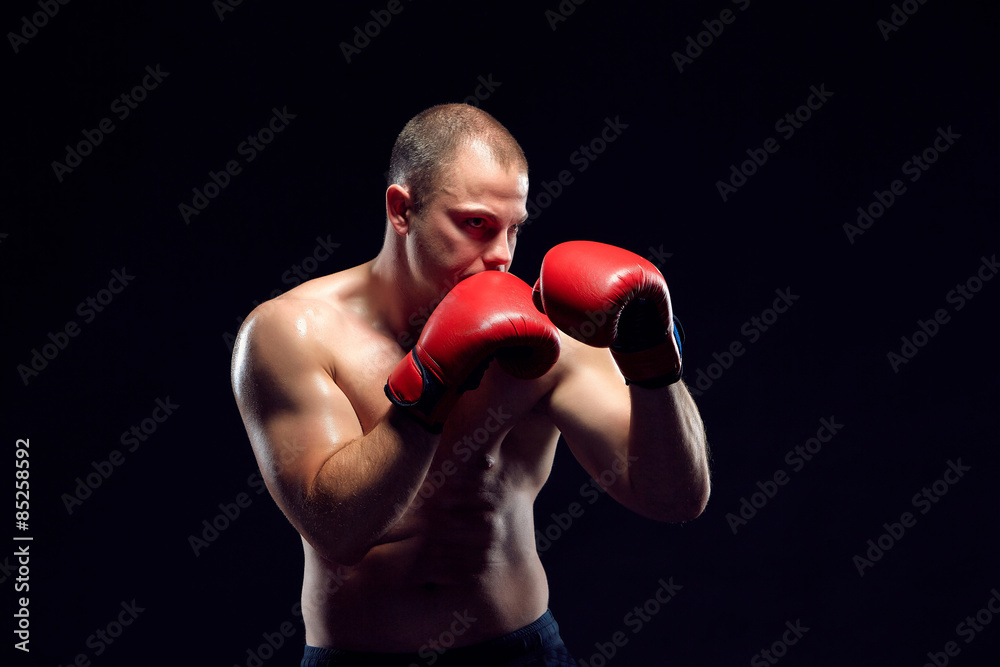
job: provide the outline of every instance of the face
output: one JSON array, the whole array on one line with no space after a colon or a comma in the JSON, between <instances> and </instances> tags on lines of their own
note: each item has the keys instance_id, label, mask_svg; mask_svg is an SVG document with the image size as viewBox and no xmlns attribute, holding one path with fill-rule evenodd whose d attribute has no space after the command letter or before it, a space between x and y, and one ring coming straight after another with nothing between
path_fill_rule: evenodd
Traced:
<instances>
[{"instance_id":1,"label":"face","mask_svg":"<svg viewBox=\"0 0 1000 667\"><path fill-rule=\"evenodd\" d=\"M418 279L426 283L427 288L442 293L464 278L486 270L508 270L514 254L518 233L527 218L526 203L528 188L527 174L515 167L504 169L494 162L484 144L476 142L461 151L452 167L442 180L442 186L425 204L420 214L416 215L406 241L407 253Z\"/></svg>"}]
</instances>

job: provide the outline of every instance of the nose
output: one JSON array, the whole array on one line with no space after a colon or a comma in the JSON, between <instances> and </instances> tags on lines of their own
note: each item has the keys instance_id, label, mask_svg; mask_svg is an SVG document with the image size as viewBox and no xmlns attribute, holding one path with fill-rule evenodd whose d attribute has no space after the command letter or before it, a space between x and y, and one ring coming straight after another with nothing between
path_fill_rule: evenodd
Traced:
<instances>
[{"instance_id":1,"label":"nose","mask_svg":"<svg viewBox=\"0 0 1000 667\"><path fill-rule=\"evenodd\" d=\"M514 240L508 239L506 234L496 234L491 240L482 257L486 270L505 270L512 260Z\"/></svg>"}]
</instances>

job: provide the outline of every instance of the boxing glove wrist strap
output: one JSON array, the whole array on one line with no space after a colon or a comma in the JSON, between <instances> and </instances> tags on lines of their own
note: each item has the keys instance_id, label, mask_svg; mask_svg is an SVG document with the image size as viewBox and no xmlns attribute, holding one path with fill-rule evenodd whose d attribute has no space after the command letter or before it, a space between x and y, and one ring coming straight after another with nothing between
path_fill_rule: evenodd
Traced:
<instances>
[{"instance_id":1,"label":"boxing glove wrist strap","mask_svg":"<svg viewBox=\"0 0 1000 667\"><path fill-rule=\"evenodd\" d=\"M443 428L443 416L436 415L435 411L442 407L441 402L446 392L445 386L421 361L414 348L392 372L384 388L385 394L390 401L419 422L431 433L440 433Z\"/></svg>"},{"instance_id":2,"label":"boxing glove wrist strap","mask_svg":"<svg viewBox=\"0 0 1000 667\"><path fill-rule=\"evenodd\" d=\"M673 316L672 341L670 334L658 319L658 333L652 330L648 322L644 326L645 330L640 338L635 336L621 344L619 336L611 347L611 352L626 380L626 384L631 384L650 389L660 388L674 383L680 380L683 372L682 347L685 338L682 325L677 318ZM631 333L630 329L633 323L627 322L625 328L622 332L626 337Z\"/></svg>"},{"instance_id":3,"label":"boxing glove wrist strap","mask_svg":"<svg viewBox=\"0 0 1000 667\"><path fill-rule=\"evenodd\" d=\"M392 372L384 388L387 398L421 423L429 432L437 434L442 432L444 422L449 412L463 392L477 389L494 355L485 356L469 373L465 380L457 387L449 388L433 369L422 361L414 348Z\"/></svg>"}]
</instances>

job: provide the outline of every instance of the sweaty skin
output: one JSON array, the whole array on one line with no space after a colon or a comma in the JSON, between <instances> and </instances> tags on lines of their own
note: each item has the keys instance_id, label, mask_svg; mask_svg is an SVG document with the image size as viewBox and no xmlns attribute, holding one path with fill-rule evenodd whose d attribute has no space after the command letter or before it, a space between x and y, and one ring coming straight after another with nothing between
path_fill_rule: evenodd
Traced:
<instances>
[{"instance_id":1,"label":"sweaty skin","mask_svg":"<svg viewBox=\"0 0 1000 667\"><path fill-rule=\"evenodd\" d=\"M394 184L387 193L389 227L382 253L373 261L306 283L257 308L241 329L233 359L233 389L261 470L272 496L301 534L305 560L302 603L308 645L383 652L417 651L449 630L461 646L499 637L536 620L548 607L548 586L534 543L533 502L549 475L560 432L583 467L596 479L608 470L619 471L605 489L624 506L655 520L680 522L700 515L708 498L707 456L701 420L683 382L654 390L627 387L607 350L591 348L561 334L562 353L555 367L537 380L516 380L491 364L478 389L462 394L439 436L430 434L388 401L382 389L389 374L410 350L429 311L456 281L483 270L508 270L519 226L525 216L526 176L514 169L503 170L475 147L465 150L441 191L419 216L409 208L406 190Z\"/></svg>"}]
</instances>

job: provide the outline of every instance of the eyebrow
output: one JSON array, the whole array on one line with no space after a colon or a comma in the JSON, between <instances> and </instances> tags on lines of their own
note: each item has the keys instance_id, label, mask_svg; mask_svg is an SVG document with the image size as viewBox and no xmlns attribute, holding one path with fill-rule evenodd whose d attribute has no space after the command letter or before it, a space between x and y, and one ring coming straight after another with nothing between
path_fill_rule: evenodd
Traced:
<instances>
[{"instance_id":1,"label":"eyebrow","mask_svg":"<svg viewBox=\"0 0 1000 667\"><path fill-rule=\"evenodd\" d=\"M478 206L467 206L459 205L449 210L464 217L481 217L496 220L500 218L490 209ZM527 211L524 216L513 224L523 224L529 217Z\"/></svg>"}]
</instances>

